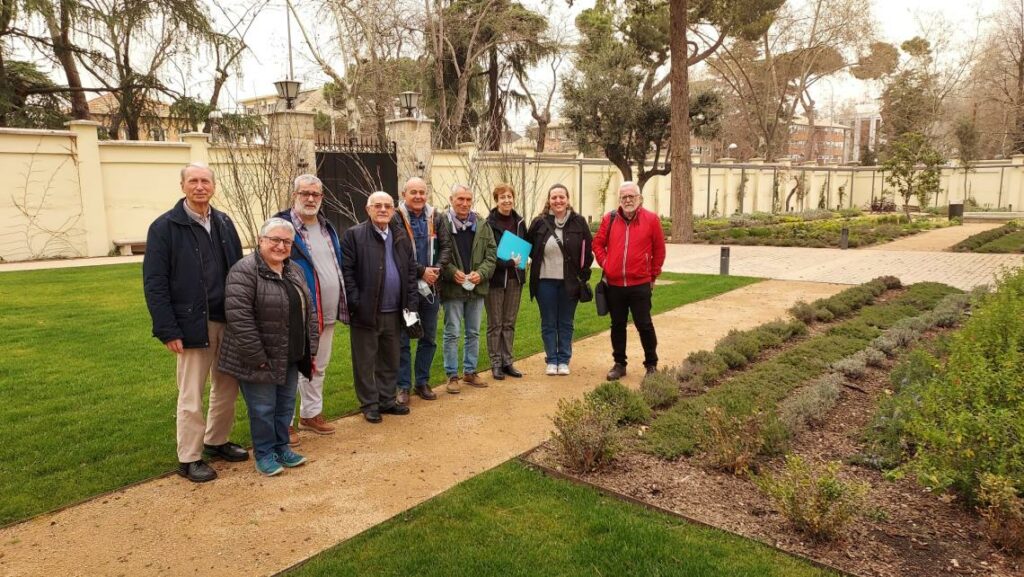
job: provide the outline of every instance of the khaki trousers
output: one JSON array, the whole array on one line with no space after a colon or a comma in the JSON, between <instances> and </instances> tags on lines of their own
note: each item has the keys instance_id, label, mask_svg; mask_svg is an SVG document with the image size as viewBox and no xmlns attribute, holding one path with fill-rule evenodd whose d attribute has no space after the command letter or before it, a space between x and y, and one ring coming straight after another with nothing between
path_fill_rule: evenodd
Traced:
<instances>
[{"instance_id":1,"label":"khaki trousers","mask_svg":"<svg viewBox=\"0 0 1024 577\"><path fill-rule=\"evenodd\" d=\"M176 419L178 459L182 464L201 460L204 444L219 445L227 442L234 422L235 404L239 390L238 384L235 378L216 369L219 352L225 329L225 323L207 322L210 346L206 348L189 348L177 356L177 378L178 394ZM212 382L209 398L209 409L205 423L203 417L203 395L208 376Z\"/></svg>"}]
</instances>

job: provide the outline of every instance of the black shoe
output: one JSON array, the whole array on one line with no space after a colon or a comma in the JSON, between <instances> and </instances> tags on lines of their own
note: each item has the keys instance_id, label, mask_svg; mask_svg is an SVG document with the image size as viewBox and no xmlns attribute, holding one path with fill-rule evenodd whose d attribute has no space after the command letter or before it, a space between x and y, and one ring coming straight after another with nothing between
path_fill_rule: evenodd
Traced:
<instances>
[{"instance_id":1,"label":"black shoe","mask_svg":"<svg viewBox=\"0 0 1024 577\"><path fill-rule=\"evenodd\" d=\"M379 410L372 409L363 411L363 413L365 420L371 423L382 423L382 418Z\"/></svg>"},{"instance_id":2,"label":"black shoe","mask_svg":"<svg viewBox=\"0 0 1024 577\"><path fill-rule=\"evenodd\" d=\"M623 364L615 363L611 369L607 372L606 379L608 381L616 381L620 379L626 375L626 365Z\"/></svg>"},{"instance_id":3,"label":"black shoe","mask_svg":"<svg viewBox=\"0 0 1024 577\"><path fill-rule=\"evenodd\" d=\"M655 365L645 365L645 377L648 376L655 374L658 372L657 366Z\"/></svg>"},{"instance_id":4,"label":"black shoe","mask_svg":"<svg viewBox=\"0 0 1024 577\"><path fill-rule=\"evenodd\" d=\"M523 375L523 373L516 369L513 365L509 364L501 368L505 374L514 378L521 378Z\"/></svg>"},{"instance_id":5,"label":"black shoe","mask_svg":"<svg viewBox=\"0 0 1024 577\"><path fill-rule=\"evenodd\" d=\"M206 462L200 460L190 463L179 463L178 474L193 482L199 483L211 481L217 478L217 474L215 470L210 467Z\"/></svg>"},{"instance_id":6,"label":"black shoe","mask_svg":"<svg viewBox=\"0 0 1024 577\"><path fill-rule=\"evenodd\" d=\"M204 445L205 452L211 455L220 457L226 461L233 462L239 462L248 460L249 456L248 452L238 444L229 442L219 445Z\"/></svg>"},{"instance_id":7,"label":"black shoe","mask_svg":"<svg viewBox=\"0 0 1024 577\"><path fill-rule=\"evenodd\" d=\"M492 370L492 377L496 380L504 380L505 376L501 367L493 367Z\"/></svg>"},{"instance_id":8,"label":"black shoe","mask_svg":"<svg viewBox=\"0 0 1024 577\"><path fill-rule=\"evenodd\" d=\"M380 408L380 413L392 415L408 415L410 412L410 408L406 406L402 405L395 404L395 405L388 406Z\"/></svg>"},{"instance_id":9,"label":"black shoe","mask_svg":"<svg viewBox=\"0 0 1024 577\"><path fill-rule=\"evenodd\" d=\"M421 384L415 386L414 391L417 396L424 400L436 400L437 398L436 394L432 391L431 387L427 384Z\"/></svg>"}]
</instances>

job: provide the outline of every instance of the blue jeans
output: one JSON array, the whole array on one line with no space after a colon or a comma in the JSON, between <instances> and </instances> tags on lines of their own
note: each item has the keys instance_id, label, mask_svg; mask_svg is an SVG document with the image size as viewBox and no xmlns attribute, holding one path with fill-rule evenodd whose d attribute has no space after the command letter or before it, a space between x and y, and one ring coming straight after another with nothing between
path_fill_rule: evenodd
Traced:
<instances>
[{"instance_id":1,"label":"blue jeans","mask_svg":"<svg viewBox=\"0 0 1024 577\"><path fill-rule=\"evenodd\" d=\"M540 279L535 298L538 303L541 319L541 335L545 350L545 364L569 364L572 354L572 344L574 329L574 316L578 301L569 297L566 292L564 281L551 279Z\"/></svg>"},{"instance_id":2,"label":"blue jeans","mask_svg":"<svg viewBox=\"0 0 1024 577\"><path fill-rule=\"evenodd\" d=\"M443 338L443 356L445 373L449 377L459 374L459 364L458 345L463 323L465 323L465 339L463 355L463 373L475 373L477 369L479 346L479 332L484 306L484 297L477 297L467 300L450 300L443 303L445 314L445 324Z\"/></svg>"},{"instance_id":3,"label":"blue jeans","mask_svg":"<svg viewBox=\"0 0 1024 577\"><path fill-rule=\"evenodd\" d=\"M257 461L266 456L280 453L288 448L289 428L294 415L298 376L298 366L294 363L289 366L286 375L286 382L278 385L272 384L256 384L244 382L239 383L248 411L254 456Z\"/></svg>"},{"instance_id":4,"label":"blue jeans","mask_svg":"<svg viewBox=\"0 0 1024 577\"><path fill-rule=\"evenodd\" d=\"M398 388L408 392L411 388L410 378L412 371L416 386L429 384L430 372L437 346L437 324L440 307L439 298L436 294L432 298L434 302L430 304L421 294L417 311L425 335L418 340L416 351L414 367L411 367L411 352L410 339L407 333L403 330L400 337L400 351L398 381Z\"/></svg>"}]
</instances>

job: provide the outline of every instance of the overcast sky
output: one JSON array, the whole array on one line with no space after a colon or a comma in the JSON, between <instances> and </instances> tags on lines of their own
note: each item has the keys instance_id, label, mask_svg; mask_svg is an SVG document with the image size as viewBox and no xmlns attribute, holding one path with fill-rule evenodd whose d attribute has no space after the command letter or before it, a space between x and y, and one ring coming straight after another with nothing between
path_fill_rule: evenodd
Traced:
<instances>
[{"instance_id":1,"label":"overcast sky","mask_svg":"<svg viewBox=\"0 0 1024 577\"><path fill-rule=\"evenodd\" d=\"M1001 0L873 0L874 16L880 27L879 32L883 40L898 43L917 34L920 27L919 22L935 13L956 24L957 42L965 42L976 36L979 15L990 14L999 4ZM283 0L273 0L274 5L261 14L248 39L254 53L245 60L243 77L234 80L228 87L231 98L236 99L274 93L273 82L286 76L288 65L288 48ZM296 77L306 86L317 86L326 78L311 59L293 21L292 46ZM840 81L819 87L818 102L834 102L836 108L844 100L857 100L869 97L868 87L856 82ZM549 21L571 20L572 16L564 1L555 1L552 5L555 13L550 15ZM528 121L528 114L521 114L512 119L513 129L522 130ZM593 5L593 0L574 1L573 13ZM325 27L318 32L325 40L331 31ZM199 94L206 95L201 83L194 87ZM540 0L526 2L533 7L540 6Z\"/></svg>"}]
</instances>

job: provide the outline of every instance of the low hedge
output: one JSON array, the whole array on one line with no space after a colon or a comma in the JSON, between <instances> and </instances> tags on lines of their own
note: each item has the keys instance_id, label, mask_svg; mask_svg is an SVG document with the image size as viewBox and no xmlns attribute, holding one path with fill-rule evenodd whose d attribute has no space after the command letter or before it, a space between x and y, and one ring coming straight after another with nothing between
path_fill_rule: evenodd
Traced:
<instances>
[{"instance_id":1,"label":"low hedge","mask_svg":"<svg viewBox=\"0 0 1024 577\"><path fill-rule=\"evenodd\" d=\"M1000 250L985 250L985 246L998 241L1005 236L1016 233L1021 231L1021 224L1017 221L1013 221L1002 226L973 235L961 241L952 247L952 250L956 252L1020 252L1019 247L1016 251L1008 250L1004 251ZM1001 248L1001 245L995 245Z\"/></svg>"},{"instance_id":2,"label":"low hedge","mask_svg":"<svg viewBox=\"0 0 1024 577\"><path fill-rule=\"evenodd\" d=\"M770 412L800 384L825 373L832 363L862 350L885 329L902 318L919 314L932 308L947 294L956 293L957 289L936 283L918 283L892 302L865 307L857 316L770 359L760 363L702 395L682 400L656 418L645 436L644 449L660 457L671 459L695 453L709 433L704 416L709 409L720 409L726 418L742 420L764 412Z\"/></svg>"}]
</instances>

